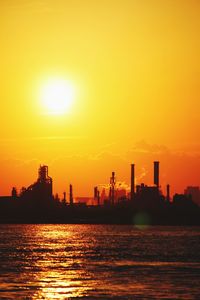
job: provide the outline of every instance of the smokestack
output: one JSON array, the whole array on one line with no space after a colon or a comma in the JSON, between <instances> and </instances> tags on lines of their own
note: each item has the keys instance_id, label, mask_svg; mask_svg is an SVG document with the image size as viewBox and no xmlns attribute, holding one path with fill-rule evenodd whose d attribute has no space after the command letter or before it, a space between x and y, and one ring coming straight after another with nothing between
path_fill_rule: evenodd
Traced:
<instances>
[{"instance_id":1,"label":"smokestack","mask_svg":"<svg viewBox=\"0 0 200 300\"><path fill-rule=\"evenodd\" d=\"M73 188L71 183L70 186L70 198L69 196L70 200L70 204L72 207L73 203Z\"/></svg>"},{"instance_id":2,"label":"smokestack","mask_svg":"<svg viewBox=\"0 0 200 300\"><path fill-rule=\"evenodd\" d=\"M154 161L154 183L159 189L159 161Z\"/></svg>"},{"instance_id":3,"label":"smokestack","mask_svg":"<svg viewBox=\"0 0 200 300\"><path fill-rule=\"evenodd\" d=\"M66 192L63 192L63 200L65 204L66 202Z\"/></svg>"},{"instance_id":4,"label":"smokestack","mask_svg":"<svg viewBox=\"0 0 200 300\"><path fill-rule=\"evenodd\" d=\"M166 201L169 202L170 202L170 186L171 185L167 184L167 190Z\"/></svg>"},{"instance_id":5,"label":"smokestack","mask_svg":"<svg viewBox=\"0 0 200 300\"><path fill-rule=\"evenodd\" d=\"M115 173L116 172L112 172L112 177L114 183Z\"/></svg>"},{"instance_id":6,"label":"smokestack","mask_svg":"<svg viewBox=\"0 0 200 300\"><path fill-rule=\"evenodd\" d=\"M131 164L131 200L133 200L135 192L135 165L133 164Z\"/></svg>"},{"instance_id":7,"label":"smokestack","mask_svg":"<svg viewBox=\"0 0 200 300\"><path fill-rule=\"evenodd\" d=\"M97 200L98 206L100 205L100 193L97 186L95 186L94 189L94 200L98 199Z\"/></svg>"},{"instance_id":8,"label":"smokestack","mask_svg":"<svg viewBox=\"0 0 200 300\"><path fill-rule=\"evenodd\" d=\"M96 199L97 198L98 188L96 185L94 188L94 199Z\"/></svg>"},{"instance_id":9,"label":"smokestack","mask_svg":"<svg viewBox=\"0 0 200 300\"><path fill-rule=\"evenodd\" d=\"M111 196L110 194L111 198L111 204L114 205L115 191L115 185L116 181L115 176L115 172L112 172L112 177L110 177L110 186L111 190L110 188Z\"/></svg>"},{"instance_id":10,"label":"smokestack","mask_svg":"<svg viewBox=\"0 0 200 300\"><path fill-rule=\"evenodd\" d=\"M97 191L97 201L99 207L100 205L100 193L98 189Z\"/></svg>"}]
</instances>

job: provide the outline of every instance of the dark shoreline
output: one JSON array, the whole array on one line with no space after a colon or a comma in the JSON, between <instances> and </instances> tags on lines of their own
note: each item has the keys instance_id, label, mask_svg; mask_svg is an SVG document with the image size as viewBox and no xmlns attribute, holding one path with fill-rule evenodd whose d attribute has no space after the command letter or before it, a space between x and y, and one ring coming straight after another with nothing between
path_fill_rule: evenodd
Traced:
<instances>
[{"instance_id":1,"label":"dark shoreline","mask_svg":"<svg viewBox=\"0 0 200 300\"><path fill-rule=\"evenodd\" d=\"M181 201L177 203L171 203L151 201L139 201L135 203L130 201L126 201L113 205L90 206L77 204L69 205L60 202L52 201L48 202L40 201L16 201L14 200L1 202L0 209L0 224L5 224L9 223L14 224L100 224L141 225L180 226L200 226L200 207L194 204L189 200L186 202Z\"/></svg>"},{"instance_id":2,"label":"dark shoreline","mask_svg":"<svg viewBox=\"0 0 200 300\"><path fill-rule=\"evenodd\" d=\"M49 224L56 225L63 224L70 225L74 224L81 225L122 225L127 226L125 225L130 225L138 227L142 226L146 227L153 226L179 226L183 227L185 226L196 227L200 226L200 217L199 220L194 220L190 222L180 222L180 220L168 222L155 222L157 221L147 223L143 222L138 223L134 222L129 222L125 220L121 221L117 221L116 219L104 220L94 220L74 219L66 220L42 218L32 219L34 218L24 219L17 219L13 218L13 219L9 218L5 219L6 218L2 218L0 221L1 226L2 225L9 224L33 224L37 225L41 224Z\"/></svg>"}]
</instances>

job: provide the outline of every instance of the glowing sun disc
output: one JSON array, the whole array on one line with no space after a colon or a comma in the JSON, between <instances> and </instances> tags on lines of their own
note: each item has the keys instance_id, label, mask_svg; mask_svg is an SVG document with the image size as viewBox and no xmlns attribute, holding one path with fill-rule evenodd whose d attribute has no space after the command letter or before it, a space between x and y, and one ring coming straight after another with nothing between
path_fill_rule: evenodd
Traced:
<instances>
[{"instance_id":1,"label":"glowing sun disc","mask_svg":"<svg viewBox=\"0 0 200 300\"><path fill-rule=\"evenodd\" d=\"M41 98L42 102L47 114L63 114L69 112L69 111L74 100L74 88L71 82L61 79L51 79L46 82L43 86L41 92Z\"/></svg>"}]
</instances>

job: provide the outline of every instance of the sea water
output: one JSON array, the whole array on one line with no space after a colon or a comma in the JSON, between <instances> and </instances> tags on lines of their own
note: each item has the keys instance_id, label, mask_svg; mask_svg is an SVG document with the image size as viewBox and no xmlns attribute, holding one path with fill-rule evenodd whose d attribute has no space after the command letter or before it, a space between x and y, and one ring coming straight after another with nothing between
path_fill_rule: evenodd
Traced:
<instances>
[{"instance_id":1,"label":"sea water","mask_svg":"<svg viewBox=\"0 0 200 300\"><path fill-rule=\"evenodd\" d=\"M123 299L200 299L200 227L140 227L121 225L5 225L0 225L0 299Z\"/></svg>"}]
</instances>

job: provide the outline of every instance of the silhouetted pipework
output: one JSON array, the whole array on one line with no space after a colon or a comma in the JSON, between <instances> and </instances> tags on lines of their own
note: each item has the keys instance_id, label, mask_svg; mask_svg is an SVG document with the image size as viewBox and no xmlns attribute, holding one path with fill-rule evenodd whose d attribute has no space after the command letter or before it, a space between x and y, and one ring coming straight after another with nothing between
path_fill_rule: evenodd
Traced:
<instances>
[{"instance_id":1,"label":"silhouetted pipework","mask_svg":"<svg viewBox=\"0 0 200 300\"><path fill-rule=\"evenodd\" d=\"M15 198L19 195L17 195L17 191L16 187L13 187L12 190L11 195L14 199Z\"/></svg>"},{"instance_id":2,"label":"silhouetted pipework","mask_svg":"<svg viewBox=\"0 0 200 300\"><path fill-rule=\"evenodd\" d=\"M98 189L97 194L97 201L99 207L100 204L100 191Z\"/></svg>"},{"instance_id":3,"label":"silhouetted pipework","mask_svg":"<svg viewBox=\"0 0 200 300\"><path fill-rule=\"evenodd\" d=\"M48 166L43 165L43 166L40 165L38 172L38 178L36 182L32 184L27 188L23 188L23 189L21 192L21 197L24 198L31 199L32 202L35 199L41 199L41 203L46 203L50 200L52 200L52 178L48 176Z\"/></svg>"},{"instance_id":4,"label":"silhouetted pipework","mask_svg":"<svg viewBox=\"0 0 200 300\"><path fill-rule=\"evenodd\" d=\"M111 192L112 189L110 185L109 190L109 200L111 204L112 190Z\"/></svg>"},{"instance_id":5,"label":"silhouetted pipework","mask_svg":"<svg viewBox=\"0 0 200 300\"><path fill-rule=\"evenodd\" d=\"M95 186L94 189L94 200L97 200L97 204L100 205L100 193L97 186Z\"/></svg>"},{"instance_id":6,"label":"silhouetted pipework","mask_svg":"<svg viewBox=\"0 0 200 300\"><path fill-rule=\"evenodd\" d=\"M94 199L98 198L97 197L97 193L98 189L96 185L94 188Z\"/></svg>"},{"instance_id":7,"label":"silhouetted pipework","mask_svg":"<svg viewBox=\"0 0 200 300\"><path fill-rule=\"evenodd\" d=\"M116 181L115 176L115 172L112 172L112 176L110 178L110 200L112 205L114 205L115 188Z\"/></svg>"},{"instance_id":8,"label":"silhouetted pipework","mask_svg":"<svg viewBox=\"0 0 200 300\"><path fill-rule=\"evenodd\" d=\"M71 184L70 185L70 194L69 192L70 203L71 207L73 204L73 188Z\"/></svg>"},{"instance_id":9,"label":"silhouetted pipework","mask_svg":"<svg viewBox=\"0 0 200 300\"><path fill-rule=\"evenodd\" d=\"M42 166L40 166L38 172L38 182L43 183L51 183L52 181L51 177L48 176L48 166L44 165Z\"/></svg>"},{"instance_id":10,"label":"silhouetted pipework","mask_svg":"<svg viewBox=\"0 0 200 300\"><path fill-rule=\"evenodd\" d=\"M159 189L159 161L154 161L154 183Z\"/></svg>"},{"instance_id":11,"label":"silhouetted pipework","mask_svg":"<svg viewBox=\"0 0 200 300\"><path fill-rule=\"evenodd\" d=\"M133 164L131 164L131 200L133 200L135 192L135 165Z\"/></svg>"},{"instance_id":12,"label":"silhouetted pipework","mask_svg":"<svg viewBox=\"0 0 200 300\"><path fill-rule=\"evenodd\" d=\"M168 202L170 202L170 186L168 183L166 189L167 187L167 191L166 200Z\"/></svg>"},{"instance_id":13,"label":"silhouetted pipework","mask_svg":"<svg viewBox=\"0 0 200 300\"><path fill-rule=\"evenodd\" d=\"M65 204L66 202L66 192L63 192L63 200Z\"/></svg>"}]
</instances>

